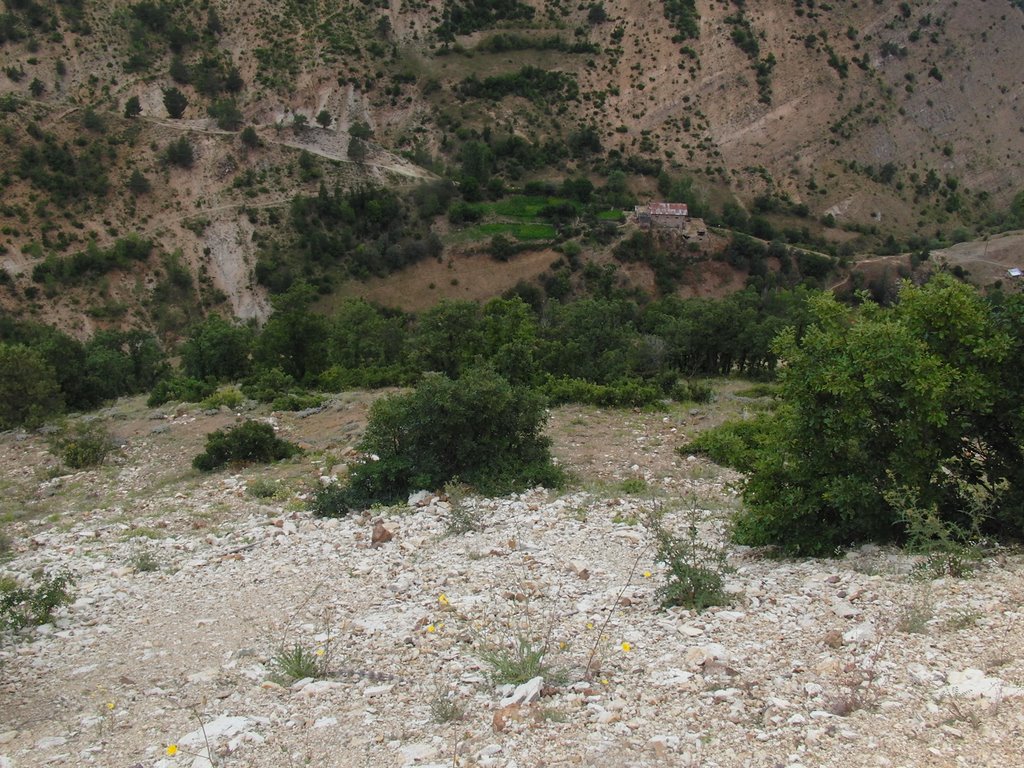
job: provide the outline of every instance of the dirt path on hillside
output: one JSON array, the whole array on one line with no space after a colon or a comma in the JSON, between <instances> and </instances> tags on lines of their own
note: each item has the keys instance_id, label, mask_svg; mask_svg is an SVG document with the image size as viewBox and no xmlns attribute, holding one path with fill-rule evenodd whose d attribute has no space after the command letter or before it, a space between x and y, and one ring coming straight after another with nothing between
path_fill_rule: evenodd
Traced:
<instances>
[{"instance_id":1,"label":"dirt path on hillside","mask_svg":"<svg viewBox=\"0 0 1024 768\"><path fill-rule=\"evenodd\" d=\"M1024 268L1024 230L1017 230L990 236L985 239L959 243L948 248L931 251L931 258L951 264L967 265L971 263L992 265L1004 269L1013 266Z\"/></svg>"},{"instance_id":2,"label":"dirt path on hillside","mask_svg":"<svg viewBox=\"0 0 1024 768\"><path fill-rule=\"evenodd\" d=\"M347 143L349 139L345 134L345 149L334 146L325 146L321 143L315 142L288 141L275 139L266 139L275 143L295 149L300 149L336 162L393 173L409 179L424 180L440 178L434 174L419 166L403 161L399 162L398 158L378 145L368 144L369 150L375 155L389 158L389 162L383 162L379 160L353 161L347 156Z\"/></svg>"},{"instance_id":3,"label":"dirt path on hillside","mask_svg":"<svg viewBox=\"0 0 1024 768\"><path fill-rule=\"evenodd\" d=\"M958 266L966 270L969 281L978 286L989 286L1001 280L1005 289L1021 284L1021 280L1010 278L1007 273L1010 267L1024 268L1024 230L1015 230L991 236L985 239L959 243L944 249L937 249L930 252L929 259L932 264L950 268ZM910 253L868 257L855 262L854 269L870 271L873 266L890 264L896 266L908 264ZM850 277L845 277L828 286L829 291L847 287L850 283Z\"/></svg>"},{"instance_id":4,"label":"dirt path on hillside","mask_svg":"<svg viewBox=\"0 0 1024 768\"><path fill-rule=\"evenodd\" d=\"M395 155L382 146L368 142L369 150L380 159L356 162L350 159L347 154L349 138L347 131L312 128L304 128L305 140L285 140L270 135L270 129L277 129L275 125L253 125L261 134L261 140L295 149L305 150L324 158L343 164L358 165L407 178L420 180L437 179L436 174ZM133 118L157 126L182 132L216 136L237 136L239 132L212 127L213 118L182 119L177 120L142 114ZM60 122L81 109L80 105L70 105L51 119L55 122ZM29 103L53 108L61 105L62 101L26 99Z\"/></svg>"}]
</instances>

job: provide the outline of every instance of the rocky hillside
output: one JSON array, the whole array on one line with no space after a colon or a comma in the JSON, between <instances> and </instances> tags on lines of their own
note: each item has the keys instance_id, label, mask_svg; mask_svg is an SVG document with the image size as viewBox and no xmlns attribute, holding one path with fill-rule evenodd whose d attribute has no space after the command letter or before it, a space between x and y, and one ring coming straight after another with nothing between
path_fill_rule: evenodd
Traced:
<instances>
[{"instance_id":1,"label":"rocky hillside","mask_svg":"<svg viewBox=\"0 0 1024 768\"><path fill-rule=\"evenodd\" d=\"M55 3L8 2L0 23L0 111L4 196L0 231L1 305L9 311L34 313L82 336L105 324L142 325L173 333L213 307L247 318L266 316L269 304L253 269L293 247L286 225L289 200L337 185L346 190L371 183L400 187L447 172L465 186L477 142L489 144L495 168L476 169L507 186L583 174L597 183L620 169L632 194L651 196L658 172L692 177L691 203L718 211L727 202L855 253L885 238L966 239L1018 193L1024 140L1019 129L1019 51L1024 43L1024 14L1017 0L815 4L812 0L601 2L447 0L443 3L336 0L208 0L61 0ZM85 280L56 280L34 270L47 259L66 258L93 243L105 249L130 232L149 239L154 246L142 264L121 262ZM458 240L441 219L431 225L451 261L485 250L487 242ZM588 245L587 258L600 258L601 248Z\"/></svg>"},{"instance_id":2,"label":"rocky hillside","mask_svg":"<svg viewBox=\"0 0 1024 768\"><path fill-rule=\"evenodd\" d=\"M969 578L936 578L906 554L867 546L831 560L783 561L727 544L725 536L736 476L674 448L725 410L756 408L752 400L727 393L716 407L627 414L574 407L555 411L550 427L556 454L578 479L564 494L535 491L504 499L416 494L408 503L337 521L312 518L301 499L320 478L339 471L363 426L368 398L351 393L313 415L249 414L272 420L283 435L306 446L307 454L280 464L201 476L188 466L207 431L235 420L234 413L149 409L125 400L101 414L123 445L117 457L96 471L61 472L38 435L3 434L0 467L13 552L0 574L64 568L75 577L74 602L43 626L4 636L0 656L0 766L86 765L109 766L569 766L1014 766L1024 746L1023 558L1016 550L994 554ZM654 557L651 514L683 538L689 530L725 554L727 604L702 612L658 606L669 572ZM316 679L290 677L296 652L312 662ZM523 685L500 683L507 669L524 673ZM538 657L533 665L517 663L517 652Z\"/></svg>"}]
</instances>

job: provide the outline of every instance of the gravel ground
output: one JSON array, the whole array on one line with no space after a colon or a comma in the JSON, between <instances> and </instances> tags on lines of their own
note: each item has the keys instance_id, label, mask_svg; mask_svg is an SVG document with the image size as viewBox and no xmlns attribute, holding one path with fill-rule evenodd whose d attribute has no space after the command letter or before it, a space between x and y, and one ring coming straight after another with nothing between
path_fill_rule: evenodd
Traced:
<instances>
[{"instance_id":1,"label":"gravel ground","mask_svg":"<svg viewBox=\"0 0 1024 768\"><path fill-rule=\"evenodd\" d=\"M420 496L403 505L340 520L313 519L300 498L319 478L339 472L365 420L368 398L350 395L309 416L272 415L281 432L308 447L305 456L278 465L200 476L187 466L208 431L235 420L234 414L149 410L129 400L104 413L123 445L120 455L98 470L62 476L39 435L0 435L4 506L14 553L1 567L7 575L65 568L76 577L75 601L50 624L3 637L0 653L0 767L56 765L139 766L556 766L1016 766L1024 753L1023 556L1014 550L994 554L968 579L922 579L914 557L868 546L832 560L774 560L727 542L728 515L737 505L734 475L674 450L708 416L703 410L648 413L560 408L550 422L556 455L579 479L565 492L534 491L499 499ZM729 604L700 612L658 606L666 568L655 561L651 515L683 537L689 531L727 553ZM543 653L541 673L520 687L493 682L493 660L512 657L516 648ZM324 670L327 679L287 680L275 658L297 647ZM249 490L274 482L280 492L260 499ZM478 530L452 534L452 518L474 523Z\"/></svg>"}]
</instances>

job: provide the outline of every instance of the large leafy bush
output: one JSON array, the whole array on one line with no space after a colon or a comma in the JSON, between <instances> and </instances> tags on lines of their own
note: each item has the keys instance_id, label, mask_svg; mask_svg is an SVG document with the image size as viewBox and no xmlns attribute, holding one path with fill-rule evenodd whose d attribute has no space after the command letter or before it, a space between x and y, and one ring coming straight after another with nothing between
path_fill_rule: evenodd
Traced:
<instances>
[{"instance_id":1,"label":"large leafy bush","mask_svg":"<svg viewBox=\"0 0 1024 768\"><path fill-rule=\"evenodd\" d=\"M563 479L562 472L552 463L548 441L541 433L546 417L544 398L532 390L514 386L489 368L472 368L456 380L440 374L427 374L414 392L389 396L373 405L367 431L359 447L367 458L352 469L348 492L353 503L392 502L403 499L410 491L423 488L438 489L456 477L485 493L504 493L534 485L556 485Z\"/></svg>"},{"instance_id":2,"label":"large leafy bush","mask_svg":"<svg viewBox=\"0 0 1024 768\"><path fill-rule=\"evenodd\" d=\"M299 451L298 446L276 437L273 427L269 424L249 420L229 429L214 431L207 436L206 450L193 459L193 466L202 471L211 471L233 463L268 463L291 457Z\"/></svg>"},{"instance_id":3,"label":"large leafy bush","mask_svg":"<svg viewBox=\"0 0 1024 768\"><path fill-rule=\"evenodd\" d=\"M965 518L983 496L987 510L986 531L998 535L1019 536L1024 527L1021 499L1024 382L1019 373L1024 357L1024 304L1016 295L997 304L943 275L923 287L903 286L897 307L886 311L870 303L853 310L824 295L812 300L813 321L801 340L791 331L782 334L775 345L785 365L781 370L781 404L762 439L745 492L746 510L737 518L735 534L743 544L775 544L790 552L822 555L854 542L900 540L906 536L906 515L893 500L911 493L922 509L934 509L942 522L967 531L978 521Z\"/></svg>"}]
</instances>

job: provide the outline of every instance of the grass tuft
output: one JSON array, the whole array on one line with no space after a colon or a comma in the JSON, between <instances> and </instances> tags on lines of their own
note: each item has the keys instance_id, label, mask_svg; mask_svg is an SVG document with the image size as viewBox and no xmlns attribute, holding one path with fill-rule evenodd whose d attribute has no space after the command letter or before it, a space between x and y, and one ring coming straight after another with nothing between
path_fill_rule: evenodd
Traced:
<instances>
[{"instance_id":1,"label":"grass tuft","mask_svg":"<svg viewBox=\"0 0 1024 768\"><path fill-rule=\"evenodd\" d=\"M491 669L489 677L494 685L510 684L519 685L539 676L549 678L554 674L554 670L546 663L547 649L544 644L536 643L527 637L519 635L510 646L485 650L480 653L481 658Z\"/></svg>"},{"instance_id":2,"label":"grass tuft","mask_svg":"<svg viewBox=\"0 0 1024 768\"><path fill-rule=\"evenodd\" d=\"M273 668L272 679L282 684L288 684L307 678L319 679L327 676L327 655L323 649L311 650L297 642L290 647L281 647L270 661Z\"/></svg>"}]
</instances>

